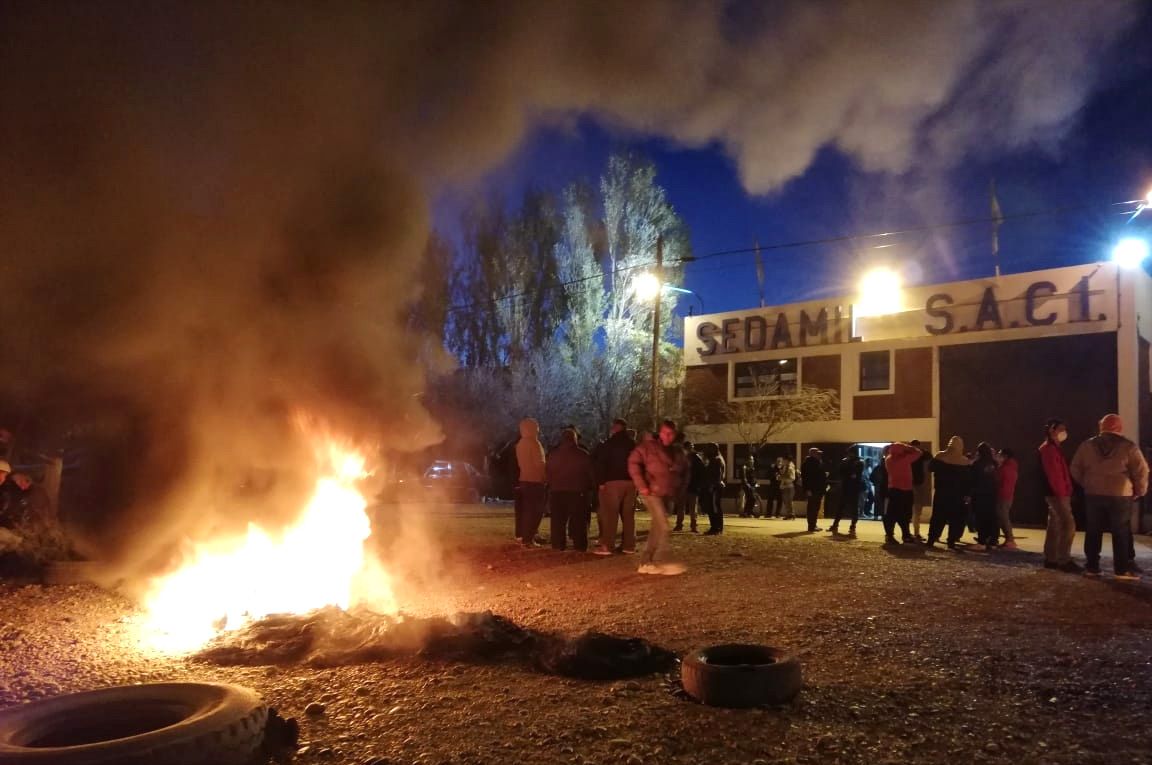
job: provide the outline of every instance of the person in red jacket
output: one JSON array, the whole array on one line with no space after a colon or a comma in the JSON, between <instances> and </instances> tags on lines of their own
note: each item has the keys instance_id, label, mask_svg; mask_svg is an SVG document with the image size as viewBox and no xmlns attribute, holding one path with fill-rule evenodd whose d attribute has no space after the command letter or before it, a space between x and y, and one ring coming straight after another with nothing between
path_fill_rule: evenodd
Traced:
<instances>
[{"instance_id":1,"label":"person in red jacket","mask_svg":"<svg viewBox=\"0 0 1152 765\"><path fill-rule=\"evenodd\" d=\"M912 514L914 484L913 479L912 464L921 457L921 450L907 443L897 442L890 445L884 461L888 479L888 507L883 520L885 532L885 544L897 544L894 534L895 527L899 524L902 534L902 541L907 544L915 541L909 527Z\"/></svg>"},{"instance_id":2,"label":"person in red jacket","mask_svg":"<svg viewBox=\"0 0 1152 765\"><path fill-rule=\"evenodd\" d=\"M1000 448L997 454L998 465L996 474L997 478L997 496L996 508L997 520L1005 539L1001 547L1010 550L1019 549L1015 542L1010 517L1010 513L1018 477L1018 463L1012 450L1008 448Z\"/></svg>"},{"instance_id":3,"label":"person in red jacket","mask_svg":"<svg viewBox=\"0 0 1152 765\"><path fill-rule=\"evenodd\" d=\"M1038 450L1041 466L1042 486L1048 507L1048 520L1044 546L1045 568L1056 569L1071 573L1079 573L1082 568L1071 559L1071 549L1075 535L1075 523L1071 506L1073 485L1068 463L1060 445L1068 438L1066 425L1060 419L1051 419L1045 425L1046 438Z\"/></svg>"}]
</instances>

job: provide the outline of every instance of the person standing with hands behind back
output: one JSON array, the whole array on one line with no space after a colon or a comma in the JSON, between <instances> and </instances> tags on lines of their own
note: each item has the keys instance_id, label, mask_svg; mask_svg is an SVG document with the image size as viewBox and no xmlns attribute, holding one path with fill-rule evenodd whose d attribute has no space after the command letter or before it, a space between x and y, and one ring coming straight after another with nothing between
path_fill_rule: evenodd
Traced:
<instances>
[{"instance_id":1,"label":"person standing with hands behind back","mask_svg":"<svg viewBox=\"0 0 1152 765\"><path fill-rule=\"evenodd\" d=\"M1068 437L1066 425L1060 419L1050 419L1045 425L1045 440L1038 449L1041 466L1042 489L1048 506L1048 520L1044 546L1045 568L1056 569L1070 573L1078 573L1082 570L1071 558L1071 549L1075 534L1075 523L1071 506L1073 488L1072 479L1067 460L1063 453L1061 445Z\"/></svg>"}]
</instances>

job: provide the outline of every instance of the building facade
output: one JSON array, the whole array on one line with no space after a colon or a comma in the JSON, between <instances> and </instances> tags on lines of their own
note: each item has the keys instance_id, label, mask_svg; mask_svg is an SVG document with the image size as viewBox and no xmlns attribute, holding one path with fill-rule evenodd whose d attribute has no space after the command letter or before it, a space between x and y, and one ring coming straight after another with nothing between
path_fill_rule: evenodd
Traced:
<instances>
[{"instance_id":1,"label":"building facade","mask_svg":"<svg viewBox=\"0 0 1152 765\"><path fill-rule=\"evenodd\" d=\"M750 452L746 433L723 403L796 395L808 387L836 391L840 408L827 419L789 424L758 455L763 459L787 453L799 459L811 445L822 447L829 462L837 461L850 445L916 440L934 451L957 434L971 451L981 441L1014 449L1022 467L1013 515L1020 522L1041 522L1045 515L1034 451L1043 439L1043 422L1055 416L1068 422L1068 453L1096 431L1096 421L1113 410L1123 417L1126 435L1144 447L1152 440L1152 401L1149 344L1152 333L1152 280L1142 271L1100 263L935 285L907 287L889 296L832 299L685 318L683 397L690 439L720 443L734 472Z\"/></svg>"}]
</instances>

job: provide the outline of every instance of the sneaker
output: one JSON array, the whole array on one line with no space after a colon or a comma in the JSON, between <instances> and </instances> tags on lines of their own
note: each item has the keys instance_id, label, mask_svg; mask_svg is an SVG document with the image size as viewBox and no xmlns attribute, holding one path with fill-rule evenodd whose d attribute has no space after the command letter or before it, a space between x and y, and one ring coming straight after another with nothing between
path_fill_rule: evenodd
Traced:
<instances>
[{"instance_id":1,"label":"sneaker","mask_svg":"<svg viewBox=\"0 0 1152 765\"><path fill-rule=\"evenodd\" d=\"M657 575L661 573L661 571L659 567L653 564L643 564L638 569L638 574L644 574Z\"/></svg>"},{"instance_id":2,"label":"sneaker","mask_svg":"<svg viewBox=\"0 0 1152 765\"><path fill-rule=\"evenodd\" d=\"M811 533L821 532L823 530L820 526L816 526L809 529L810 534Z\"/></svg>"},{"instance_id":3,"label":"sneaker","mask_svg":"<svg viewBox=\"0 0 1152 765\"><path fill-rule=\"evenodd\" d=\"M848 536L852 537L856 537L857 535L856 528L854 527L850 527L848 534Z\"/></svg>"},{"instance_id":4,"label":"sneaker","mask_svg":"<svg viewBox=\"0 0 1152 765\"><path fill-rule=\"evenodd\" d=\"M682 525L677 525L672 528L673 533L674 532L679 532L683 531L683 529Z\"/></svg>"},{"instance_id":5,"label":"sneaker","mask_svg":"<svg viewBox=\"0 0 1152 765\"><path fill-rule=\"evenodd\" d=\"M1140 582L1140 577L1136 573L1130 572L1125 572L1123 573L1117 573L1113 576L1116 581L1131 582Z\"/></svg>"},{"instance_id":6,"label":"sneaker","mask_svg":"<svg viewBox=\"0 0 1152 765\"><path fill-rule=\"evenodd\" d=\"M884 541L884 545L897 545L899 544L896 539L892 536L887 536Z\"/></svg>"},{"instance_id":7,"label":"sneaker","mask_svg":"<svg viewBox=\"0 0 1152 765\"><path fill-rule=\"evenodd\" d=\"M632 555L636 553L636 549L621 549L621 552L626 555Z\"/></svg>"},{"instance_id":8,"label":"sneaker","mask_svg":"<svg viewBox=\"0 0 1152 765\"><path fill-rule=\"evenodd\" d=\"M830 534L835 535L839 534L839 530L837 526L835 525L834 525L830 527L829 532Z\"/></svg>"},{"instance_id":9,"label":"sneaker","mask_svg":"<svg viewBox=\"0 0 1152 765\"><path fill-rule=\"evenodd\" d=\"M699 532L697 528L696 527L692 527L690 530L690 533L698 534Z\"/></svg>"},{"instance_id":10,"label":"sneaker","mask_svg":"<svg viewBox=\"0 0 1152 765\"><path fill-rule=\"evenodd\" d=\"M904 537L902 540L902 544L908 545L911 544L917 544L917 540L912 537Z\"/></svg>"},{"instance_id":11,"label":"sneaker","mask_svg":"<svg viewBox=\"0 0 1152 765\"><path fill-rule=\"evenodd\" d=\"M592 554L599 556L608 556L612 555L612 551L607 547L603 545L598 545L591 550Z\"/></svg>"},{"instance_id":12,"label":"sneaker","mask_svg":"<svg viewBox=\"0 0 1152 765\"><path fill-rule=\"evenodd\" d=\"M1000 549L1005 550L1019 550L1018 545L1013 541L1009 540L1000 545Z\"/></svg>"},{"instance_id":13,"label":"sneaker","mask_svg":"<svg viewBox=\"0 0 1152 765\"><path fill-rule=\"evenodd\" d=\"M1059 566L1059 570L1068 573L1076 574L1080 573L1084 570L1075 562L1071 560Z\"/></svg>"},{"instance_id":14,"label":"sneaker","mask_svg":"<svg viewBox=\"0 0 1152 765\"><path fill-rule=\"evenodd\" d=\"M1089 567L1085 567L1082 572L1084 576L1094 578L1100 577L1101 573L1099 568Z\"/></svg>"}]
</instances>

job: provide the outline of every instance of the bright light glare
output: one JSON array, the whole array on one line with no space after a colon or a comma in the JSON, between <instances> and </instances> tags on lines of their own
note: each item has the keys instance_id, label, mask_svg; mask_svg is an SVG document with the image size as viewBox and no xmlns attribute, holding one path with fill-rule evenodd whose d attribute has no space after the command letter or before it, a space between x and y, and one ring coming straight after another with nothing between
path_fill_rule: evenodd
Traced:
<instances>
[{"instance_id":1,"label":"bright light glare","mask_svg":"<svg viewBox=\"0 0 1152 765\"><path fill-rule=\"evenodd\" d=\"M1124 238L1117 243L1112 252L1112 260L1122 267L1127 268L1137 268L1149 257L1149 245L1147 241L1137 238Z\"/></svg>"},{"instance_id":2,"label":"bright light glare","mask_svg":"<svg viewBox=\"0 0 1152 765\"><path fill-rule=\"evenodd\" d=\"M645 301L654 299L662 290L662 283L655 274L649 272L645 272L634 278L632 287L635 293L640 299Z\"/></svg>"},{"instance_id":3,"label":"bright light glare","mask_svg":"<svg viewBox=\"0 0 1152 765\"><path fill-rule=\"evenodd\" d=\"M865 274L859 283L857 299L853 307L854 317L883 315L900 311L902 298L902 279L899 273L889 268L877 268Z\"/></svg>"}]
</instances>

